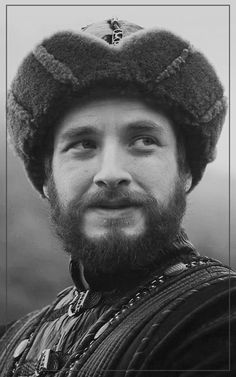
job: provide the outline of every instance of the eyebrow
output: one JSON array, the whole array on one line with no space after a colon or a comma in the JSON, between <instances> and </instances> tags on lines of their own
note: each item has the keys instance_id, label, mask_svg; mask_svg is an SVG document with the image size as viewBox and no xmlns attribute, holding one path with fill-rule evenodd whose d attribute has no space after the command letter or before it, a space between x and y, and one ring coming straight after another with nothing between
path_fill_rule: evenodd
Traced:
<instances>
[{"instance_id":1,"label":"eyebrow","mask_svg":"<svg viewBox=\"0 0 236 377\"><path fill-rule=\"evenodd\" d=\"M59 142L61 143L70 140L72 140L80 136L88 136L92 134L94 135L98 135L100 133L97 128L90 126L82 126L80 127L72 128L62 133L62 135L60 135Z\"/></svg>"},{"instance_id":2,"label":"eyebrow","mask_svg":"<svg viewBox=\"0 0 236 377\"><path fill-rule=\"evenodd\" d=\"M79 137L84 136L90 136L92 135L97 136L101 134L101 131L96 128L98 127L88 126L85 125L80 127L72 128L68 130L63 133L62 134L59 139L59 143L61 143L72 140ZM164 127L152 121L148 120L137 120L139 121L134 121L124 126L124 131L125 133L146 132L154 131L159 133L164 131Z\"/></svg>"},{"instance_id":3,"label":"eyebrow","mask_svg":"<svg viewBox=\"0 0 236 377\"><path fill-rule=\"evenodd\" d=\"M149 120L140 120L129 123L127 126L127 131L130 132L144 132L151 131L164 132L164 127L157 123Z\"/></svg>"}]
</instances>

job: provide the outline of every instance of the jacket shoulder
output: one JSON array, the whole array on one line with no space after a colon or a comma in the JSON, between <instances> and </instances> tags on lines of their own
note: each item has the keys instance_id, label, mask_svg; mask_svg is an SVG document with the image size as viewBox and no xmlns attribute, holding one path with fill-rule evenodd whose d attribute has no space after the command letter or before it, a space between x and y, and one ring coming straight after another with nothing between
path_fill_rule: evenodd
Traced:
<instances>
[{"instance_id":1,"label":"jacket shoulder","mask_svg":"<svg viewBox=\"0 0 236 377\"><path fill-rule=\"evenodd\" d=\"M166 318L165 322L158 332L151 336L145 350L145 360L144 364L147 369L178 370L189 371L207 370L205 371L216 370L222 371L222 376L224 375L223 371L229 369L230 357L230 349L232 355L236 345L236 274L228 268L223 266L215 266L212 268L213 265L207 267L205 271L209 274L207 281L205 275L202 283L198 282L193 290L193 294L189 295L185 300L181 300L179 305L176 305ZM236 371L236 360L231 359L231 369ZM156 341L161 338L161 342ZM200 274L197 278L201 279Z\"/></svg>"},{"instance_id":2,"label":"jacket shoulder","mask_svg":"<svg viewBox=\"0 0 236 377\"><path fill-rule=\"evenodd\" d=\"M53 301L51 305L48 305L38 310L31 312L19 319L6 325L1 325L0 330L2 332L0 342L0 371L1 369L1 365L13 354L15 347L19 344L22 339L27 339L35 327L39 322L44 320L50 312L51 313L57 306L57 308L63 305L63 302L71 291L72 291L72 287L69 287L58 293L56 300Z\"/></svg>"}]
</instances>

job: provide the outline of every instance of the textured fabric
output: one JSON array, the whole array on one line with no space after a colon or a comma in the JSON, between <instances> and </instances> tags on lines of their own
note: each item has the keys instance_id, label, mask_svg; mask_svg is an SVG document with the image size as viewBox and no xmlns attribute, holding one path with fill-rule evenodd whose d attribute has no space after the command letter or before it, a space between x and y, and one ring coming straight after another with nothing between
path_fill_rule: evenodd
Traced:
<instances>
[{"instance_id":1,"label":"textured fabric","mask_svg":"<svg viewBox=\"0 0 236 377\"><path fill-rule=\"evenodd\" d=\"M56 124L58 119L72 98L93 94L94 88L107 89L114 88L119 92L140 93L144 98L149 97L153 99L157 106L168 112L173 119L181 128L184 135L188 159L193 178L192 189L201 178L207 163L215 159L215 149L225 116L226 105L222 86L213 68L202 54L194 49L188 43L172 33L157 29L146 30L124 21L119 21L123 36L117 45L107 43L112 32L109 21L86 27L78 33L68 32L60 32L43 41L24 60L12 84L8 99L8 126L16 151L22 159L29 176L34 185L43 195L42 188L45 177L43 159L47 143L47 138Z\"/></svg>"},{"instance_id":2,"label":"textured fabric","mask_svg":"<svg viewBox=\"0 0 236 377\"><path fill-rule=\"evenodd\" d=\"M223 266L218 261L206 260L203 264L193 267L167 279L164 283L135 301L129 309L119 313L113 323L106 328L89 348L83 356L79 357L84 351L79 349L83 338L93 332L108 320L107 312L112 309L103 304L92 310L87 310L75 317L69 317L62 313L61 317L50 320L50 314L71 302L73 295L72 288L59 295L58 299L50 308L31 315L17 323L10 328L3 338L0 353L1 369L6 361L10 364L15 347L34 330L30 346L18 371L18 376L29 376L35 368L42 349L47 346L59 352L61 359L61 370L52 375L59 377L65 376L65 372L71 366L71 377L76 376L148 376L152 375L185 377L196 375L191 370L206 370L205 376L216 376L211 370L218 370L217 375L222 376L231 375L225 371L229 366L229 269ZM236 313L236 274L231 271L231 346L233 350L236 345L235 333ZM235 367L235 360L232 356L232 363L231 367ZM113 304L118 307L122 299ZM75 358L72 365L73 355L77 354ZM152 374L152 370L159 370Z\"/></svg>"}]
</instances>

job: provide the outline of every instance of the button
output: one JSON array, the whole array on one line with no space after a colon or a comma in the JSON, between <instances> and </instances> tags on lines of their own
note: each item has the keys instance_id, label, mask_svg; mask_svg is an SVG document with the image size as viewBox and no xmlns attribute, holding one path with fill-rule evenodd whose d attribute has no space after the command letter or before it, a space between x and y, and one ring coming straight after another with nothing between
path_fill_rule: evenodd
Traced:
<instances>
[{"instance_id":1,"label":"button","mask_svg":"<svg viewBox=\"0 0 236 377\"><path fill-rule=\"evenodd\" d=\"M164 275L169 276L173 276L177 275L181 273L185 270L187 269L187 267L184 263L180 262L166 269L166 272L165 270Z\"/></svg>"},{"instance_id":2,"label":"button","mask_svg":"<svg viewBox=\"0 0 236 377\"><path fill-rule=\"evenodd\" d=\"M97 332L94 337L94 339L96 339L108 328L109 324L109 322L108 322L104 324Z\"/></svg>"},{"instance_id":3,"label":"button","mask_svg":"<svg viewBox=\"0 0 236 377\"><path fill-rule=\"evenodd\" d=\"M58 353L50 349L44 349L41 354L39 358L36 370L36 375L38 376L41 374L48 372L55 372L59 370L59 360Z\"/></svg>"},{"instance_id":4,"label":"button","mask_svg":"<svg viewBox=\"0 0 236 377\"><path fill-rule=\"evenodd\" d=\"M23 340L22 340L18 346L16 348L13 355L13 359L14 357L15 359L20 357L26 348L28 343L28 340L30 339L25 339Z\"/></svg>"},{"instance_id":5,"label":"button","mask_svg":"<svg viewBox=\"0 0 236 377\"><path fill-rule=\"evenodd\" d=\"M94 307L99 303L102 297L102 293L88 290L85 292L81 291L78 297L76 296L74 297L69 306L68 311L68 316L71 317L75 315L79 315L82 311L93 308Z\"/></svg>"}]
</instances>

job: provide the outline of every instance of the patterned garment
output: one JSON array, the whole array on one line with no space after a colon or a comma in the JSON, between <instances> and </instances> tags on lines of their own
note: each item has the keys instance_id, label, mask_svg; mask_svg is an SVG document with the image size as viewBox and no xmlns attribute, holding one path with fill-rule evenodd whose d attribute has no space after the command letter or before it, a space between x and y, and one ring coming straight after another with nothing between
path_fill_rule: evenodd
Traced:
<instances>
[{"instance_id":1,"label":"patterned garment","mask_svg":"<svg viewBox=\"0 0 236 377\"><path fill-rule=\"evenodd\" d=\"M234 355L236 343L235 335L236 311L236 274L219 262L212 259L201 257L193 253L189 256L180 253L179 260L171 264L163 271L156 272L137 288L126 293L100 294L93 292L80 292L74 287L70 287L59 294L56 301L50 306L30 314L12 325L2 339L0 350L0 364L1 376L71 376L113 376L178 376L185 377L202 375L207 376L229 376L229 359L231 346L231 369L236 367ZM231 298L231 342L229 338L229 298ZM229 272L231 285L231 296L229 296Z\"/></svg>"}]
</instances>

